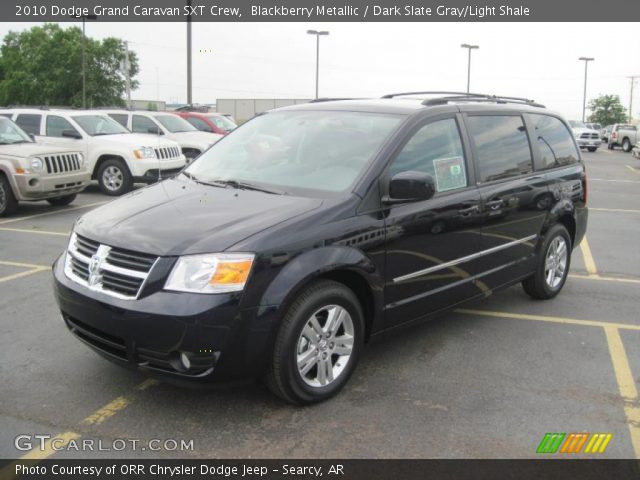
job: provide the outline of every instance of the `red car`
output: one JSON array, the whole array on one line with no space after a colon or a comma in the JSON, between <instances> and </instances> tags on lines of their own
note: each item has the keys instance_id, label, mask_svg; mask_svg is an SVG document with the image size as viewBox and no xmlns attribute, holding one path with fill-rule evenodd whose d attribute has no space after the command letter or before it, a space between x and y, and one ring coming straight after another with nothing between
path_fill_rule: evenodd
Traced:
<instances>
[{"instance_id":1,"label":"red car","mask_svg":"<svg viewBox=\"0 0 640 480\"><path fill-rule=\"evenodd\" d=\"M208 113L190 112L176 111L175 114L181 117L201 131L225 135L237 127L238 126L227 117L218 113Z\"/></svg>"}]
</instances>

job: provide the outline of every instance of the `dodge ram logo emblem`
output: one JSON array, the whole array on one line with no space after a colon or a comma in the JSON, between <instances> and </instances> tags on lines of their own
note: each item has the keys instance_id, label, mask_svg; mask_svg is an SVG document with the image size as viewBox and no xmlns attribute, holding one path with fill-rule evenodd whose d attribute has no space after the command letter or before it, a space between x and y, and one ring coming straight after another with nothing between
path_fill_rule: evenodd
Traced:
<instances>
[{"instance_id":1,"label":"dodge ram logo emblem","mask_svg":"<svg viewBox=\"0 0 640 480\"><path fill-rule=\"evenodd\" d=\"M98 249L96 253L91 257L88 267L88 282L89 286L95 286L102 281L102 276L101 274L102 266L106 259L108 255L110 248L107 246L101 245Z\"/></svg>"}]
</instances>

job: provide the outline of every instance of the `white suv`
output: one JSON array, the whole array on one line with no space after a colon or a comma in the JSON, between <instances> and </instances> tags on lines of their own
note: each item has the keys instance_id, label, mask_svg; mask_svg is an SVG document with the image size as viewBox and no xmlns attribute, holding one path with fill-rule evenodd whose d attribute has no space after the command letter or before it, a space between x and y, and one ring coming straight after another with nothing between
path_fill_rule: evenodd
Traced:
<instances>
[{"instance_id":1,"label":"white suv","mask_svg":"<svg viewBox=\"0 0 640 480\"><path fill-rule=\"evenodd\" d=\"M178 144L168 139L146 135L133 134L105 114L97 111L32 109L3 109L0 114L9 117L24 130L33 136L38 143L55 146L82 152L92 174L92 178L97 180L101 190L108 195L117 196L130 191L134 182L150 183L175 174L183 168L186 162Z\"/></svg>"},{"instance_id":2,"label":"white suv","mask_svg":"<svg viewBox=\"0 0 640 480\"><path fill-rule=\"evenodd\" d=\"M133 132L143 134L161 135L176 142L180 145L188 163L189 163L212 145L222 138L222 135L200 131L188 122L180 117L168 112L142 111L114 110L101 110L119 123Z\"/></svg>"}]
</instances>

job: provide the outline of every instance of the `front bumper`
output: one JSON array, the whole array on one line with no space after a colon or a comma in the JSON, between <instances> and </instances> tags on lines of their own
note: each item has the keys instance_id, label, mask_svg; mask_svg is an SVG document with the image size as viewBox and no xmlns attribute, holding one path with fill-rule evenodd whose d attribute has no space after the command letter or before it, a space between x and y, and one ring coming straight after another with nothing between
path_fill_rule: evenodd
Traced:
<instances>
[{"instance_id":1,"label":"front bumper","mask_svg":"<svg viewBox=\"0 0 640 480\"><path fill-rule=\"evenodd\" d=\"M120 365L145 371L151 375L177 384L204 384L219 381L227 382L258 377L264 370L267 361L272 329L276 316L275 309L240 308L240 296L236 294L207 295L171 292L159 290L135 300L122 300L100 292L95 292L67 278L63 270L64 254L53 265L55 296L65 323L74 336L104 357ZM186 369L180 361L180 352L189 358L190 367Z\"/></svg>"},{"instance_id":2,"label":"front bumper","mask_svg":"<svg viewBox=\"0 0 640 480\"><path fill-rule=\"evenodd\" d=\"M183 168L175 168L173 169L164 169L160 170L156 169L152 169L145 172L142 176L134 177L134 182L145 183L154 183L160 180L170 178L178 174Z\"/></svg>"},{"instance_id":3,"label":"front bumper","mask_svg":"<svg viewBox=\"0 0 640 480\"><path fill-rule=\"evenodd\" d=\"M597 148L601 146L602 141L598 139L576 139L577 144L580 148L595 147Z\"/></svg>"},{"instance_id":4,"label":"front bumper","mask_svg":"<svg viewBox=\"0 0 640 480\"><path fill-rule=\"evenodd\" d=\"M48 199L77 193L85 189L89 183L91 176L90 172L87 171L78 173L57 175L37 174L17 174L13 176L16 184L16 196L18 200L27 201L32 201Z\"/></svg>"}]
</instances>

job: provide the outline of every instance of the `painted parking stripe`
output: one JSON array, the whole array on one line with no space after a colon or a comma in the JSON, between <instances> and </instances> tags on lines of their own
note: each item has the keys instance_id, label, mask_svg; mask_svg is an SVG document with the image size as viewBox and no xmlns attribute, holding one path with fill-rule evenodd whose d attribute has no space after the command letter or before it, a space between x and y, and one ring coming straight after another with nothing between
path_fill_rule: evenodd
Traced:
<instances>
[{"instance_id":1,"label":"painted parking stripe","mask_svg":"<svg viewBox=\"0 0 640 480\"><path fill-rule=\"evenodd\" d=\"M7 261L0 261L0 265L10 266L11 267L25 268L28 270L5 276L0 278L0 283L6 282L27 276L37 273L49 270L51 267L44 265L39 265L23 263Z\"/></svg>"},{"instance_id":2,"label":"painted parking stripe","mask_svg":"<svg viewBox=\"0 0 640 480\"><path fill-rule=\"evenodd\" d=\"M630 183L640 183L640 181L638 180L617 179L611 179L593 178L589 177L589 182L596 181L609 182Z\"/></svg>"},{"instance_id":3,"label":"painted parking stripe","mask_svg":"<svg viewBox=\"0 0 640 480\"><path fill-rule=\"evenodd\" d=\"M631 438L632 445L637 459L640 459L640 400L623 342L618 329L612 326L608 326L604 328L611 358L620 394L622 396L624 404L624 409ZM599 447L604 449L610 438L605 443Z\"/></svg>"},{"instance_id":4,"label":"painted parking stripe","mask_svg":"<svg viewBox=\"0 0 640 480\"><path fill-rule=\"evenodd\" d=\"M590 276L598 276L598 272L595 263L590 247L588 243L586 234L580 244L580 248L584 258L585 267L587 271Z\"/></svg>"},{"instance_id":5,"label":"painted parking stripe","mask_svg":"<svg viewBox=\"0 0 640 480\"><path fill-rule=\"evenodd\" d=\"M640 213L640 210L634 209L628 209L606 208L598 208L590 207L589 209L590 211L603 212L608 212L629 213Z\"/></svg>"},{"instance_id":6,"label":"painted parking stripe","mask_svg":"<svg viewBox=\"0 0 640 480\"><path fill-rule=\"evenodd\" d=\"M48 231L32 229L26 229L12 228L0 227L0 232L6 232L23 233L30 234L49 235L58 236L69 237L70 232L62 232Z\"/></svg>"},{"instance_id":7,"label":"painted parking stripe","mask_svg":"<svg viewBox=\"0 0 640 480\"><path fill-rule=\"evenodd\" d=\"M640 170L636 169L638 168L633 167L630 165L625 165L627 168L636 174L640 175Z\"/></svg>"},{"instance_id":8,"label":"painted parking stripe","mask_svg":"<svg viewBox=\"0 0 640 480\"><path fill-rule=\"evenodd\" d=\"M88 204L65 208L58 209L37 214L19 217L11 218L4 220L0 221L0 224L4 224L13 223L40 217L54 215L58 213L62 213L99 206L108 203L108 201L101 201Z\"/></svg>"},{"instance_id":9,"label":"painted parking stripe","mask_svg":"<svg viewBox=\"0 0 640 480\"><path fill-rule=\"evenodd\" d=\"M618 277L606 276L598 275L596 276L592 275L568 274L569 278L577 279L590 280L611 282L626 283L636 284L640 284L640 278Z\"/></svg>"}]
</instances>

